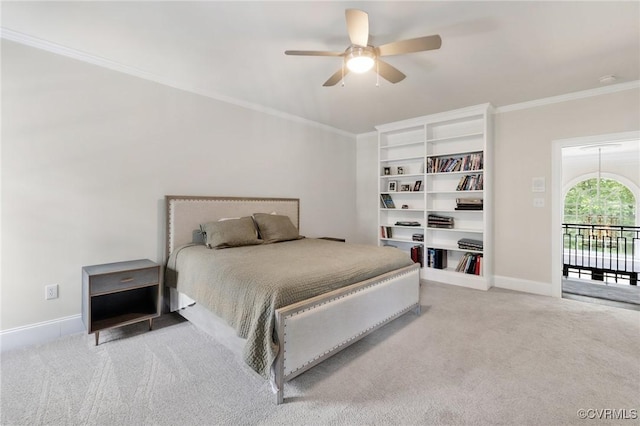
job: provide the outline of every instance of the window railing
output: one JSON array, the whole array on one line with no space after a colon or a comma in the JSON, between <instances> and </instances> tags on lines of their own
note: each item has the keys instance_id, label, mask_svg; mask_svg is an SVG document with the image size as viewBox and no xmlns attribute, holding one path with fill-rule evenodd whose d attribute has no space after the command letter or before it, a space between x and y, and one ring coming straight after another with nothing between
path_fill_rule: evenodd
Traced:
<instances>
[{"instance_id":1,"label":"window railing","mask_svg":"<svg viewBox=\"0 0 640 426\"><path fill-rule=\"evenodd\" d=\"M563 254L564 262L563 273L566 277L570 268L590 271L594 280L602 280L603 274L613 274L616 278L620 275L629 278L631 284L637 284L637 276L640 271L640 227L634 226L603 225L591 224L576 224L564 223L563 228Z\"/></svg>"}]
</instances>

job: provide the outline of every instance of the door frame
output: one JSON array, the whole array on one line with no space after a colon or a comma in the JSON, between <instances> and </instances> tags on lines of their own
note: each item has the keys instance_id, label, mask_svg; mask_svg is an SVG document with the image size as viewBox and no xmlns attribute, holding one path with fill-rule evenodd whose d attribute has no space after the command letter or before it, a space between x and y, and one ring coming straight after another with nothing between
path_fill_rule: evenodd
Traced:
<instances>
[{"instance_id":1,"label":"door frame","mask_svg":"<svg viewBox=\"0 0 640 426\"><path fill-rule=\"evenodd\" d=\"M562 266L563 262L562 243L562 235L561 231L563 207L562 172L562 149L568 147L594 145L612 142L620 142L632 140L640 140L640 131L624 132L554 140L552 142L552 157L551 210L552 217L551 220L552 231L551 242L551 271L552 275L551 284L551 292L553 297L562 298Z\"/></svg>"}]
</instances>

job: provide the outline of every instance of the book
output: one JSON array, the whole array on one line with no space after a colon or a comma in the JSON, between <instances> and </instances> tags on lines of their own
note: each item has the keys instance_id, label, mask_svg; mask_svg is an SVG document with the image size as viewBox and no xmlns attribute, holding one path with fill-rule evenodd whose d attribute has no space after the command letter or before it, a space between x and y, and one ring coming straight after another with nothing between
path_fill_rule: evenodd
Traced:
<instances>
[{"instance_id":1,"label":"book","mask_svg":"<svg viewBox=\"0 0 640 426\"><path fill-rule=\"evenodd\" d=\"M456 191L477 190L483 190L483 174L469 174L471 175L466 175L461 178L456 188Z\"/></svg>"},{"instance_id":2,"label":"book","mask_svg":"<svg viewBox=\"0 0 640 426\"><path fill-rule=\"evenodd\" d=\"M483 257L482 254L472 253L465 253L461 258L458 263L456 267L456 271L463 273L477 275L482 275L482 261Z\"/></svg>"},{"instance_id":3,"label":"book","mask_svg":"<svg viewBox=\"0 0 640 426\"><path fill-rule=\"evenodd\" d=\"M384 226L380 226L381 230L381 238L392 238L393 236L392 227Z\"/></svg>"},{"instance_id":4,"label":"book","mask_svg":"<svg viewBox=\"0 0 640 426\"><path fill-rule=\"evenodd\" d=\"M431 157L427 158L427 173L446 173L464 171L468 171L483 170L483 152L478 152L456 157Z\"/></svg>"},{"instance_id":5,"label":"book","mask_svg":"<svg viewBox=\"0 0 640 426\"><path fill-rule=\"evenodd\" d=\"M447 265L447 255L446 250L442 249L431 248L427 248L427 266L436 269L446 269Z\"/></svg>"},{"instance_id":6,"label":"book","mask_svg":"<svg viewBox=\"0 0 640 426\"><path fill-rule=\"evenodd\" d=\"M384 208L395 208L395 205L391 196L389 195L391 194L382 193L384 194L380 194L380 197Z\"/></svg>"},{"instance_id":7,"label":"book","mask_svg":"<svg viewBox=\"0 0 640 426\"><path fill-rule=\"evenodd\" d=\"M410 252L411 258L414 262L415 263L419 263L422 268L424 266L423 261L423 249L421 245L416 245L412 247L411 246Z\"/></svg>"}]
</instances>

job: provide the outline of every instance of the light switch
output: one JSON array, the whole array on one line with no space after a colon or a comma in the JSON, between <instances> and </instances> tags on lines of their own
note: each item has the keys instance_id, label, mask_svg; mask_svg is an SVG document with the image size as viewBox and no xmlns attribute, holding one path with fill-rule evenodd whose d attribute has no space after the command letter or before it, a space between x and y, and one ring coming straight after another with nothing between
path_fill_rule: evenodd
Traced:
<instances>
[{"instance_id":1,"label":"light switch","mask_svg":"<svg viewBox=\"0 0 640 426\"><path fill-rule=\"evenodd\" d=\"M545 178L543 177L536 177L532 179L532 192L545 192Z\"/></svg>"}]
</instances>

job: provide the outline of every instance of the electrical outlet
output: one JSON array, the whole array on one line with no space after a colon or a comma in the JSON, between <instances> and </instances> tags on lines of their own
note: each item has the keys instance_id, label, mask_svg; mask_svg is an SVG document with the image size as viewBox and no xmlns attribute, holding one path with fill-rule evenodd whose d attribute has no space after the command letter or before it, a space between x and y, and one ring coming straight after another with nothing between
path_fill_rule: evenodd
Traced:
<instances>
[{"instance_id":1,"label":"electrical outlet","mask_svg":"<svg viewBox=\"0 0 640 426\"><path fill-rule=\"evenodd\" d=\"M56 284L52 284L54 285L49 285L45 286L45 299L47 300L54 299L58 298L58 285Z\"/></svg>"},{"instance_id":2,"label":"electrical outlet","mask_svg":"<svg viewBox=\"0 0 640 426\"><path fill-rule=\"evenodd\" d=\"M545 199L543 198L534 198L533 201L533 206L536 208L543 208L545 204Z\"/></svg>"}]
</instances>

